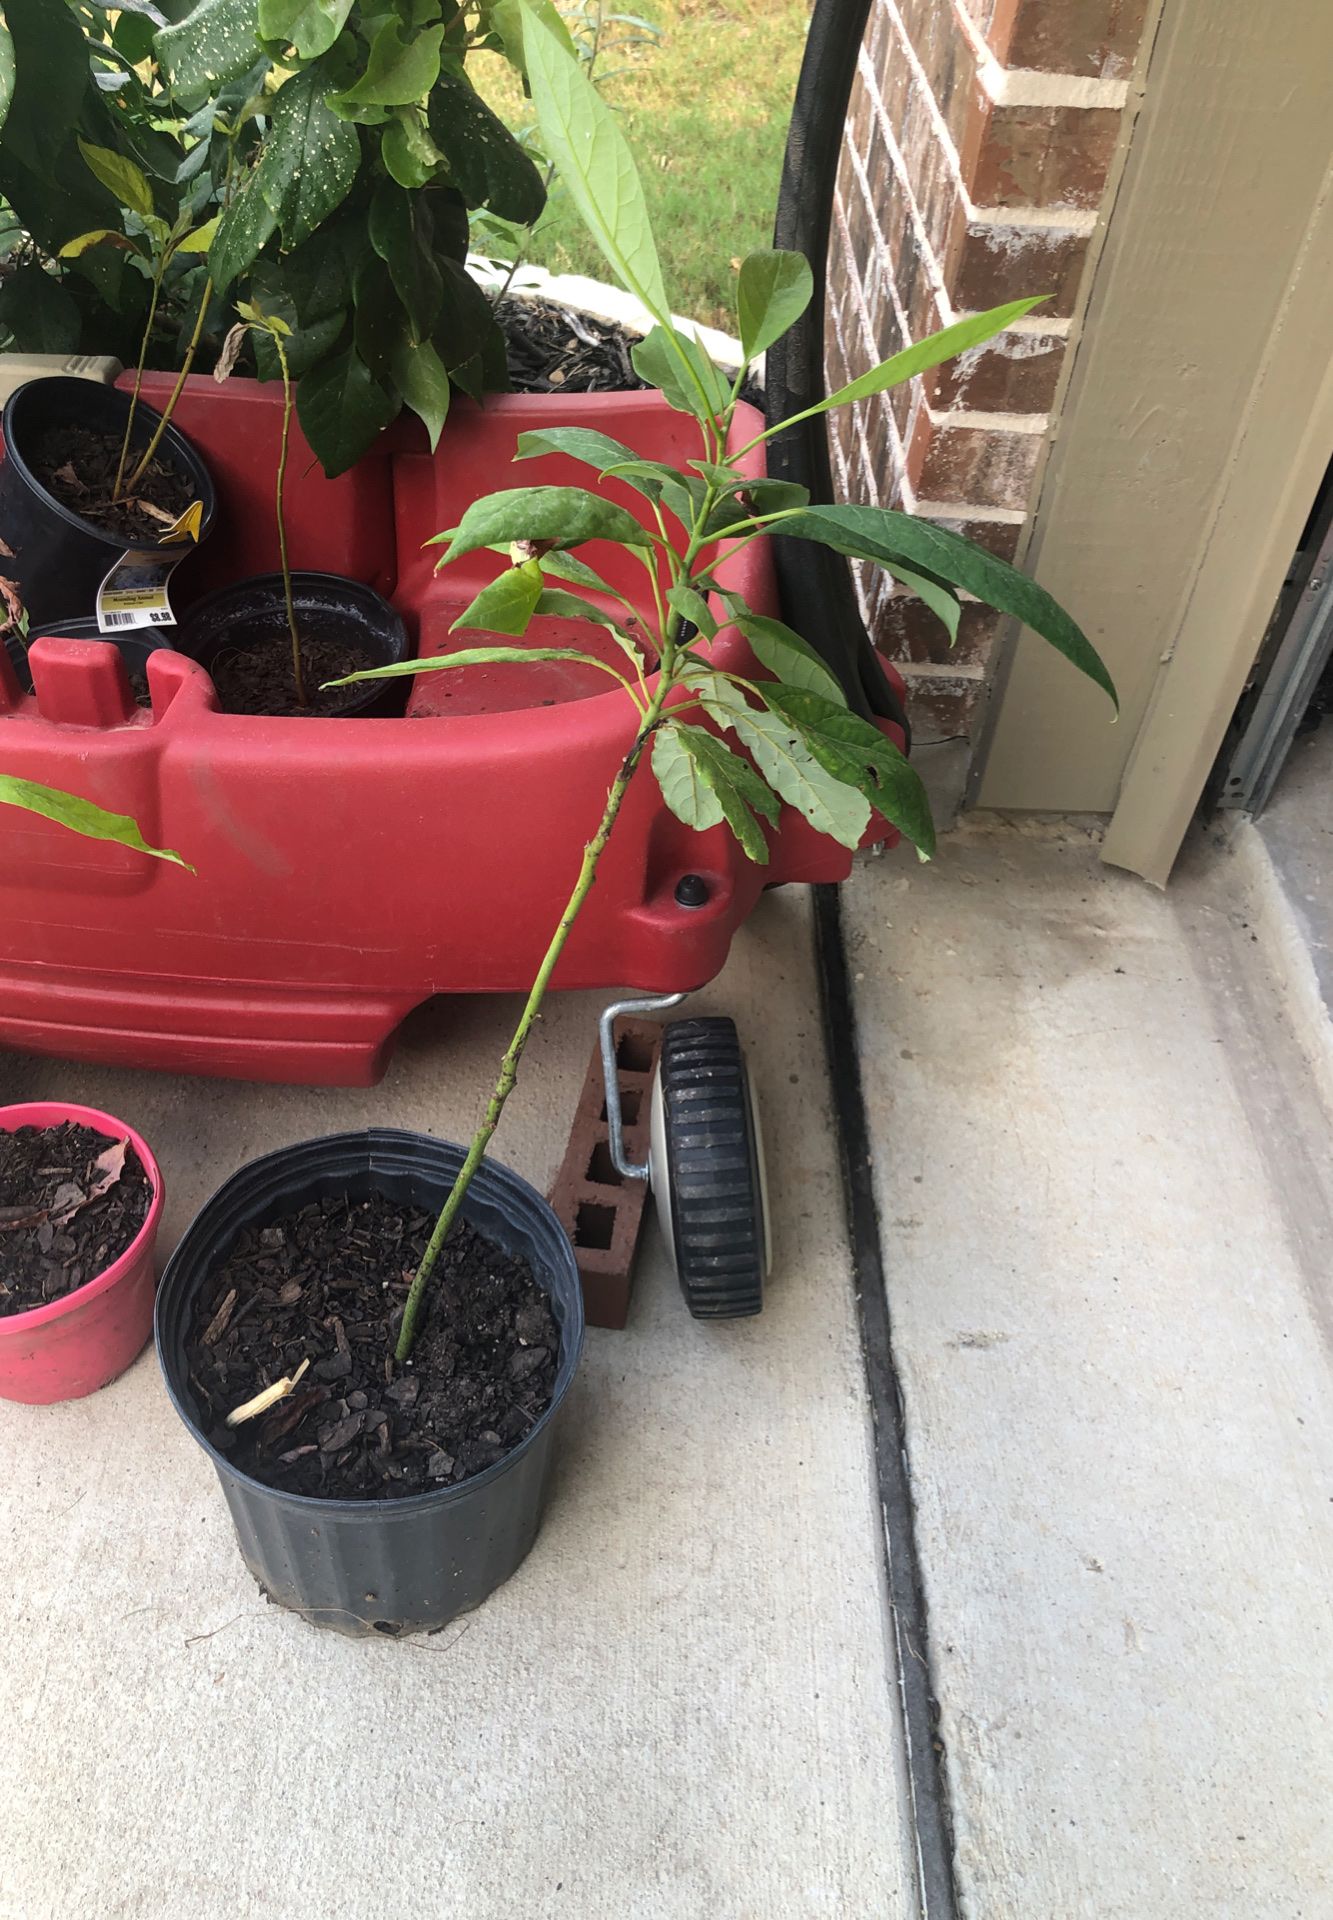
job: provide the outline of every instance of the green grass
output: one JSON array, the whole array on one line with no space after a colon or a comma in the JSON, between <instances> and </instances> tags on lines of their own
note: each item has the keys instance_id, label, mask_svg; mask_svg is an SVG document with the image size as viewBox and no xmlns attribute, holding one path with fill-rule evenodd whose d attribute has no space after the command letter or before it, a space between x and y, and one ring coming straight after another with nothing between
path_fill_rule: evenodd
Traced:
<instances>
[{"instance_id":1,"label":"green grass","mask_svg":"<svg viewBox=\"0 0 1333 1920\"><path fill-rule=\"evenodd\" d=\"M637 13L661 28L661 43L612 61L628 68L605 82L604 97L620 111L643 181L674 310L734 332L733 290L736 267L747 251L770 244L787 128L807 25L804 0L627 0L618 0L627 12ZM558 192L527 253L530 260L552 270L609 278L609 269ZM516 130L531 122L530 108L512 71L496 56L477 54L468 67L480 91Z\"/></svg>"}]
</instances>

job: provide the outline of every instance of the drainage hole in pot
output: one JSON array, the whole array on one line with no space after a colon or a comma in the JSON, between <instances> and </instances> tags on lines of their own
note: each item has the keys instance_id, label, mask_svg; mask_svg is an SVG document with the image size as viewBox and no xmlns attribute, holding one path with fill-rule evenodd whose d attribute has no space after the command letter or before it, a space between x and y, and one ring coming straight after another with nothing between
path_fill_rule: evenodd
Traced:
<instances>
[{"instance_id":1,"label":"drainage hole in pot","mask_svg":"<svg viewBox=\"0 0 1333 1920\"><path fill-rule=\"evenodd\" d=\"M611 1247L617 1211L614 1207L585 1203L577 1208L575 1218L574 1245L588 1249L605 1250Z\"/></svg>"},{"instance_id":2,"label":"drainage hole in pot","mask_svg":"<svg viewBox=\"0 0 1333 1920\"><path fill-rule=\"evenodd\" d=\"M195 1298L185 1348L202 1431L237 1467L268 1485L296 1493L366 1500L408 1495L455 1484L501 1460L532 1428L551 1402L561 1341L548 1298L525 1259L501 1249L464 1220L451 1233L432 1278L416 1344L407 1366L397 1367L391 1355L408 1289L435 1222L429 1212L375 1192L361 1198L335 1194L241 1231ZM294 1389L234 1429L225 1417L301 1367L310 1363Z\"/></svg>"}]
</instances>

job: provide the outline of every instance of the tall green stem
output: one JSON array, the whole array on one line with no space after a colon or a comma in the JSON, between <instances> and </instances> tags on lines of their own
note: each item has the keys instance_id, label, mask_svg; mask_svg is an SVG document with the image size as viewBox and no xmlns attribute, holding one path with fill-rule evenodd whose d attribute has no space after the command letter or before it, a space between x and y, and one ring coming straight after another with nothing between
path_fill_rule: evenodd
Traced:
<instances>
[{"instance_id":1,"label":"tall green stem","mask_svg":"<svg viewBox=\"0 0 1333 1920\"><path fill-rule=\"evenodd\" d=\"M162 283L167 262L165 251L156 266L152 282L149 311L142 339L128 415L122 442L112 496L113 502L119 501L141 391L150 339L158 307Z\"/></svg>"},{"instance_id":2,"label":"tall green stem","mask_svg":"<svg viewBox=\"0 0 1333 1920\"><path fill-rule=\"evenodd\" d=\"M284 402L276 487L276 516L286 613L291 642L294 680L297 702L303 707L308 704L302 664L300 638L295 615L285 521L284 497L292 403L291 384L287 352L281 335L274 331L271 336L278 355L282 377Z\"/></svg>"},{"instance_id":3,"label":"tall green stem","mask_svg":"<svg viewBox=\"0 0 1333 1920\"><path fill-rule=\"evenodd\" d=\"M598 865L641 755L655 728L671 686L671 676L664 672L633 744L611 788L597 832L585 848L578 878L547 950L502 1063L499 1077L459 1174L439 1216L409 1292L394 1357L401 1363L408 1358L415 1340L426 1291L437 1260L495 1132L507 1100L516 1083L520 1061L554 971L572 929L595 880Z\"/></svg>"},{"instance_id":4,"label":"tall green stem","mask_svg":"<svg viewBox=\"0 0 1333 1920\"><path fill-rule=\"evenodd\" d=\"M211 275L205 282L196 321L183 364L170 397L148 446L127 483L131 492L138 485L156 453L192 367L202 334L205 318L213 289Z\"/></svg>"}]
</instances>

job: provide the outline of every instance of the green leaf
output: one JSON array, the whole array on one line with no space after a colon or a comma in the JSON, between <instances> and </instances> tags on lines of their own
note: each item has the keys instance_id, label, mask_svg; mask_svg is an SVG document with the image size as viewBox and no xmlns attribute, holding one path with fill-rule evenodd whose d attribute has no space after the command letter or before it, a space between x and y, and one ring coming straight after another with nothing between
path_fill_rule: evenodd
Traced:
<instances>
[{"instance_id":1,"label":"green leaf","mask_svg":"<svg viewBox=\"0 0 1333 1920\"><path fill-rule=\"evenodd\" d=\"M444 70L427 104L431 139L448 161L451 177L471 207L487 207L497 215L524 228L537 220L546 205L546 186L530 155L463 76Z\"/></svg>"},{"instance_id":2,"label":"green leaf","mask_svg":"<svg viewBox=\"0 0 1333 1920\"><path fill-rule=\"evenodd\" d=\"M368 681L392 679L418 673L488 664L523 664L546 661L564 661L575 662L597 668L625 686L624 678L608 663L574 649L526 647L469 648L431 658L403 660L380 668L363 670L325 684L339 686Z\"/></svg>"},{"instance_id":3,"label":"green leaf","mask_svg":"<svg viewBox=\"0 0 1333 1920\"><path fill-rule=\"evenodd\" d=\"M804 255L790 251L765 250L753 252L743 260L738 277L737 308L740 338L748 362L783 336L805 311L813 295L813 275Z\"/></svg>"},{"instance_id":4,"label":"green leaf","mask_svg":"<svg viewBox=\"0 0 1333 1920\"><path fill-rule=\"evenodd\" d=\"M0 774L0 803L11 805L54 821L87 838L113 842L194 871L176 852L149 845L143 838L137 823L130 817L105 810L91 802L65 792L16 777Z\"/></svg>"},{"instance_id":5,"label":"green leaf","mask_svg":"<svg viewBox=\"0 0 1333 1920\"><path fill-rule=\"evenodd\" d=\"M673 327L657 326L631 348L631 363L641 378L660 390L672 408L708 420L723 412L731 397L724 379L696 341Z\"/></svg>"},{"instance_id":6,"label":"green leaf","mask_svg":"<svg viewBox=\"0 0 1333 1920\"><path fill-rule=\"evenodd\" d=\"M952 324L895 355L832 394L796 418L802 418L882 392L991 339L1048 297L1039 296L1012 302Z\"/></svg>"},{"instance_id":7,"label":"green leaf","mask_svg":"<svg viewBox=\"0 0 1333 1920\"><path fill-rule=\"evenodd\" d=\"M397 402L379 386L353 348L348 348L310 369L298 383L297 410L302 430L329 478L335 477L356 463L397 413Z\"/></svg>"},{"instance_id":8,"label":"green leaf","mask_svg":"<svg viewBox=\"0 0 1333 1920\"><path fill-rule=\"evenodd\" d=\"M540 570L521 565L509 568L480 591L451 627L451 632L464 628L521 636L525 633L543 591Z\"/></svg>"},{"instance_id":9,"label":"green leaf","mask_svg":"<svg viewBox=\"0 0 1333 1920\"><path fill-rule=\"evenodd\" d=\"M686 825L701 831L720 824L724 817L721 804L712 787L704 781L697 763L690 753L677 723L662 726L655 735L652 753L652 769L665 802L672 813Z\"/></svg>"},{"instance_id":10,"label":"green leaf","mask_svg":"<svg viewBox=\"0 0 1333 1920\"><path fill-rule=\"evenodd\" d=\"M156 37L156 52L177 100L187 108L195 108L216 95L222 87L249 71L260 55L255 0L202 0L178 23L160 29Z\"/></svg>"},{"instance_id":11,"label":"green leaf","mask_svg":"<svg viewBox=\"0 0 1333 1920\"><path fill-rule=\"evenodd\" d=\"M616 115L602 100L559 35L531 6L524 6L522 51L545 150L555 166L584 224L622 282L665 325L670 309L639 175Z\"/></svg>"},{"instance_id":12,"label":"green leaf","mask_svg":"<svg viewBox=\"0 0 1333 1920\"><path fill-rule=\"evenodd\" d=\"M262 39L292 45L301 59L312 60L326 52L334 44L352 9L353 0L259 0L258 29Z\"/></svg>"},{"instance_id":13,"label":"green leaf","mask_svg":"<svg viewBox=\"0 0 1333 1920\"><path fill-rule=\"evenodd\" d=\"M999 611L1014 616L1043 637L1119 705L1114 684L1099 655L1078 626L1046 590L1007 563L943 526L887 509L848 505L809 508L780 523L776 530L783 535L816 541L847 555L876 562L892 572L903 562L968 592Z\"/></svg>"},{"instance_id":14,"label":"green leaf","mask_svg":"<svg viewBox=\"0 0 1333 1920\"><path fill-rule=\"evenodd\" d=\"M603 593L614 599L613 590L599 574L576 554L558 551L543 554L540 558L540 564L545 572L590 590Z\"/></svg>"},{"instance_id":15,"label":"green leaf","mask_svg":"<svg viewBox=\"0 0 1333 1920\"><path fill-rule=\"evenodd\" d=\"M347 196L360 166L360 140L356 130L331 111L324 101L325 80L314 67L286 82L279 91L253 183L276 219L286 248L297 247L314 233Z\"/></svg>"},{"instance_id":16,"label":"green leaf","mask_svg":"<svg viewBox=\"0 0 1333 1920\"><path fill-rule=\"evenodd\" d=\"M425 340L403 344L392 358L392 372L405 403L427 426L432 453L436 448L448 413L451 391L449 376L434 346Z\"/></svg>"},{"instance_id":17,"label":"green leaf","mask_svg":"<svg viewBox=\"0 0 1333 1920\"><path fill-rule=\"evenodd\" d=\"M507 546L516 542L550 543L563 549L591 540L606 539L637 548L652 544L647 530L625 509L583 489L568 487L542 487L499 491L473 503L466 511L440 564L445 564L475 550L491 546Z\"/></svg>"},{"instance_id":18,"label":"green leaf","mask_svg":"<svg viewBox=\"0 0 1333 1920\"><path fill-rule=\"evenodd\" d=\"M520 73L526 73L523 48L523 14L528 8L539 16L566 52L573 56L577 52L568 27L552 0L496 0L489 10L489 16L503 43L505 56Z\"/></svg>"},{"instance_id":19,"label":"green leaf","mask_svg":"<svg viewBox=\"0 0 1333 1920\"><path fill-rule=\"evenodd\" d=\"M540 457L550 454L563 454L603 472L620 462L635 462L639 457L632 448L606 434L591 428L575 426L556 426L541 430L526 431L518 434L515 460Z\"/></svg>"},{"instance_id":20,"label":"green leaf","mask_svg":"<svg viewBox=\"0 0 1333 1920\"><path fill-rule=\"evenodd\" d=\"M748 642L756 657L779 681L814 692L835 704L846 705L846 698L840 683L826 662L804 638L780 620L752 612L731 602L731 620Z\"/></svg>"},{"instance_id":21,"label":"green leaf","mask_svg":"<svg viewBox=\"0 0 1333 1920\"><path fill-rule=\"evenodd\" d=\"M7 25L0 15L0 129L3 129L13 95L16 73L13 41Z\"/></svg>"},{"instance_id":22,"label":"green leaf","mask_svg":"<svg viewBox=\"0 0 1333 1920\"><path fill-rule=\"evenodd\" d=\"M409 317L416 342L428 340L443 304L443 282L430 245L430 214L423 201L387 179L378 183L371 202L368 230L372 246L388 268L393 285Z\"/></svg>"},{"instance_id":23,"label":"green leaf","mask_svg":"<svg viewBox=\"0 0 1333 1920\"><path fill-rule=\"evenodd\" d=\"M871 818L871 803L861 792L821 765L788 720L770 709L754 709L742 691L716 674L691 675L689 685L702 694L706 711L719 727L733 728L771 788L806 818L813 828L853 850L859 845Z\"/></svg>"},{"instance_id":24,"label":"green leaf","mask_svg":"<svg viewBox=\"0 0 1333 1920\"><path fill-rule=\"evenodd\" d=\"M411 331L406 313L393 291L386 287L383 266L369 251L358 270L354 284L354 318L353 337L356 350L376 381L388 391L394 383L393 365L400 353L410 343Z\"/></svg>"},{"instance_id":25,"label":"green leaf","mask_svg":"<svg viewBox=\"0 0 1333 1920\"><path fill-rule=\"evenodd\" d=\"M398 108L382 130L380 153L386 169L399 186L412 190L426 186L445 165L444 158L431 140L418 107L412 105Z\"/></svg>"},{"instance_id":26,"label":"green leaf","mask_svg":"<svg viewBox=\"0 0 1333 1920\"><path fill-rule=\"evenodd\" d=\"M176 245L175 251L179 253L192 254L207 254L210 250L218 229L220 216L215 216L196 229L184 235Z\"/></svg>"},{"instance_id":27,"label":"green leaf","mask_svg":"<svg viewBox=\"0 0 1333 1920\"><path fill-rule=\"evenodd\" d=\"M31 171L38 195L44 189L58 193L65 184L57 176L57 167L66 154L82 176L68 133L80 120L90 86L90 66L87 45L79 25L67 5L52 6L49 0L7 0L1 13L12 43L13 71L12 92L5 120L3 145L6 155ZM3 190L28 229L36 233L36 223L15 194L16 183L6 179ZM61 237L67 237L70 227L83 228L94 223L82 213L64 210L67 218ZM105 208L97 205L97 216L104 216ZM89 196L95 206L100 195Z\"/></svg>"},{"instance_id":28,"label":"green leaf","mask_svg":"<svg viewBox=\"0 0 1333 1920\"><path fill-rule=\"evenodd\" d=\"M816 761L835 777L864 795L875 809L928 856L934 851L935 838L929 803L920 777L893 743L869 721L806 690L760 682L758 689L768 706L792 726Z\"/></svg>"},{"instance_id":29,"label":"green leaf","mask_svg":"<svg viewBox=\"0 0 1333 1920\"><path fill-rule=\"evenodd\" d=\"M142 170L129 158L108 148L93 145L80 137L76 142L87 166L100 183L109 191L119 204L147 217L155 213L151 185Z\"/></svg>"},{"instance_id":30,"label":"green leaf","mask_svg":"<svg viewBox=\"0 0 1333 1920\"><path fill-rule=\"evenodd\" d=\"M366 71L353 86L331 97L330 104L336 108L375 106L389 108L420 102L428 95L440 76L440 52L444 31L443 25L429 26L412 38L405 38L399 21L389 17L380 25L371 45Z\"/></svg>"},{"instance_id":31,"label":"green leaf","mask_svg":"<svg viewBox=\"0 0 1333 1920\"><path fill-rule=\"evenodd\" d=\"M669 604L684 620L690 622L707 640L712 640L718 631L717 624L703 596L687 583L678 582L669 589L666 597Z\"/></svg>"},{"instance_id":32,"label":"green leaf","mask_svg":"<svg viewBox=\"0 0 1333 1920\"><path fill-rule=\"evenodd\" d=\"M220 216L208 257L209 271L217 289L223 292L248 271L278 226L276 216L263 197L256 175L250 174L229 206Z\"/></svg>"},{"instance_id":33,"label":"green leaf","mask_svg":"<svg viewBox=\"0 0 1333 1920\"><path fill-rule=\"evenodd\" d=\"M939 618L946 628L951 645L956 643L961 612L961 607L956 593L945 584L922 572L896 561L888 570L897 581L909 588Z\"/></svg>"},{"instance_id":34,"label":"green leaf","mask_svg":"<svg viewBox=\"0 0 1333 1920\"><path fill-rule=\"evenodd\" d=\"M781 810L771 790L747 762L714 735L699 727L676 721L658 734L673 733L690 764L693 776L711 793L720 812L748 857L756 864L768 864L769 848L755 813L776 825ZM662 778L655 745L652 765L667 804L686 824L696 824L679 809ZM673 791L697 812L692 782L688 788L674 769L669 768Z\"/></svg>"}]
</instances>

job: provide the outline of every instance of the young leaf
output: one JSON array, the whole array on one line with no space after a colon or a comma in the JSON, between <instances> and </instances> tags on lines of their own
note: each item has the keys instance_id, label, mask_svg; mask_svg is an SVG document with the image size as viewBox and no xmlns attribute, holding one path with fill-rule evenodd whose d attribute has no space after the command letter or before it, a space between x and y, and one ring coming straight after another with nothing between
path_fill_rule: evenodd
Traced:
<instances>
[{"instance_id":1,"label":"young leaf","mask_svg":"<svg viewBox=\"0 0 1333 1920\"><path fill-rule=\"evenodd\" d=\"M664 781L655 744L652 765L668 807L687 824L717 824L717 817L707 818L710 809L703 809L703 819L689 817L700 814L697 786L707 789L745 853L756 864L768 864L769 848L755 813L775 825L781 812L774 794L749 764L714 735L701 728L675 720L658 734L671 733L690 766L687 778L668 754L666 769L669 785Z\"/></svg>"},{"instance_id":2,"label":"young leaf","mask_svg":"<svg viewBox=\"0 0 1333 1920\"><path fill-rule=\"evenodd\" d=\"M587 229L625 286L664 324L669 306L641 182L619 123L548 21L529 4L524 4L522 32L524 62L544 144Z\"/></svg>"},{"instance_id":3,"label":"young leaf","mask_svg":"<svg viewBox=\"0 0 1333 1920\"><path fill-rule=\"evenodd\" d=\"M705 781L683 738L680 723L670 723L659 729L654 739L652 754L652 770L664 800L671 812L686 825L701 831L720 824L725 816L715 792Z\"/></svg>"},{"instance_id":4,"label":"young leaf","mask_svg":"<svg viewBox=\"0 0 1333 1920\"><path fill-rule=\"evenodd\" d=\"M441 563L447 563L477 549L523 542L565 548L604 538L629 546L646 547L652 543L648 531L625 509L583 489L567 487L502 490L474 502L464 514Z\"/></svg>"},{"instance_id":5,"label":"young leaf","mask_svg":"<svg viewBox=\"0 0 1333 1920\"><path fill-rule=\"evenodd\" d=\"M215 216L195 229L185 234L176 244L174 251L178 253L195 254L207 254L210 250L218 228L220 216Z\"/></svg>"},{"instance_id":6,"label":"young leaf","mask_svg":"<svg viewBox=\"0 0 1333 1920\"><path fill-rule=\"evenodd\" d=\"M832 394L795 418L806 418L889 389L988 340L1036 306L1046 295L1012 302L955 323L905 349Z\"/></svg>"},{"instance_id":7,"label":"young leaf","mask_svg":"<svg viewBox=\"0 0 1333 1920\"><path fill-rule=\"evenodd\" d=\"M440 77L440 52L444 29L441 25L429 26L410 39L405 39L401 24L391 16L383 20L371 44L366 70L350 89L329 97L335 116L347 108L406 106L424 99Z\"/></svg>"},{"instance_id":8,"label":"young leaf","mask_svg":"<svg viewBox=\"0 0 1333 1920\"><path fill-rule=\"evenodd\" d=\"M11 805L49 819L85 837L113 842L194 871L177 852L150 846L143 838L137 823L131 817L107 811L91 802L65 792L13 776L0 774L0 803Z\"/></svg>"},{"instance_id":9,"label":"young leaf","mask_svg":"<svg viewBox=\"0 0 1333 1920\"><path fill-rule=\"evenodd\" d=\"M761 682L758 689L768 706L790 724L818 763L841 781L861 792L884 818L897 827L928 857L934 850L935 838L929 803L919 775L893 743L869 721L806 690Z\"/></svg>"},{"instance_id":10,"label":"young leaf","mask_svg":"<svg viewBox=\"0 0 1333 1920\"><path fill-rule=\"evenodd\" d=\"M110 149L90 144L80 137L76 143L88 168L119 204L145 217L151 216L154 211L152 192L148 179L139 167L127 157Z\"/></svg>"},{"instance_id":11,"label":"young leaf","mask_svg":"<svg viewBox=\"0 0 1333 1920\"><path fill-rule=\"evenodd\" d=\"M607 674L626 688L629 684L610 664L575 649L524 647L486 647L463 650L425 659L408 659L377 668L363 670L324 684L329 687L404 677L418 673L488 664L523 664L546 661L569 661L591 666Z\"/></svg>"},{"instance_id":12,"label":"young leaf","mask_svg":"<svg viewBox=\"0 0 1333 1920\"><path fill-rule=\"evenodd\" d=\"M543 588L535 608L535 615L585 621L606 629L634 646L634 642L624 626L612 614L582 596L561 589Z\"/></svg>"},{"instance_id":13,"label":"young leaf","mask_svg":"<svg viewBox=\"0 0 1333 1920\"><path fill-rule=\"evenodd\" d=\"M639 377L660 390L672 409L708 420L723 412L731 397L722 376L694 338L670 327L659 324L631 348L631 362Z\"/></svg>"},{"instance_id":14,"label":"young leaf","mask_svg":"<svg viewBox=\"0 0 1333 1920\"><path fill-rule=\"evenodd\" d=\"M716 637L718 627L705 598L696 589L681 581L670 588L666 596L669 604L683 619L691 624L709 641Z\"/></svg>"},{"instance_id":15,"label":"young leaf","mask_svg":"<svg viewBox=\"0 0 1333 1920\"><path fill-rule=\"evenodd\" d=\"M542 596L542 583L539 569L518 566L509 568L479 592L462 614L453 623L450 630L471 629L520 636L524 634Z\"/></svg>"},{"instance_id":16,"label":"young leaf","mask_svg":"<svg viewBox=\"0 0 1333 1920\"><path fill-rule=\"evenodd\" d=\"M259 32L262 39L293 46L300 59L313 60L326 52L334 43L342 29L352 8L353 0L259 0Z\"/></svg>"},{"instance_id":17,"label":"young leaf","mask_svg":"<svg viewBox=\"0 0 1333 1920\"><path fill-rule=\"evenodd\" d=\"M813 293L813 275L804 255L775 249L752 252L743 260L738 277L737 308L740 338L748 362L783 336L807 308Z\"/></svg>"},{"instance_id":18,"label":"young leaf","mask_svg":"<svg viewBox=\"0 0 1333 1920\"><path fill-rule=\"evenodd\" d=\"M426 424L432 453L436 450L448 411L451 389L448 373L432 343L425 340L418 343L404 342L392 356L393 376L406 404Z\"/></svg>"},{"instance_id":19,"label":"young leaf","mask_svg":"<svg viewBox=\"0 0 1333 1920\"><path fill-rule=\"evenodd\" d=\"M756 657L779 681L814 692L835 704L846 706L846 698L840 682L823 659L804 638L782 622L769 616L755 614L731 601L731 621L745 637Z\"/></svg>"},{"instance_id":20,"label":"young leaf","mask_svg":"<svg viewBox=\"0 0 1333 1920\"><path fill-rule=\"evenodd\" d=\"M871 803L862 793L820 764L787 718L769 709L758 710L750 706L742 691L714 674L692 676L689 684L701 693L707 713L721 728L732 728L752 756L763 778L782 799L802 813L815 829L853 850L859 845L871 818Z\"/></svg>"},{"instance_id":21,"label":"young leaf","mask_svg":"<svg viewBox=\"0 0 1333 1920\"><path fill-rule=\"evenodd\" d=\"M847 555L876 562L892 572L902 561L968 592L999 611L1014 616L1043 637L1119 705L1114 684L1099 655L1078 626L1048 592L1007 563L940 525L888 509L850 505L809 508L779 523L781 535L816 541Z\"/></svg>"},{"instance_id":22,"label":"young leaf","mask_svg":"<svg viewBox=\"0 0 1333 1920\"><path fill-rule=\"evenodd\" d=\"M410 190L420 189L432 181L445 165L444 158L428 134L419 107L414 104L395 109L382 131L380 153L387 172L398 185Z\"/></svg>"},{"instance_id":23,"label":"young leaf","mask_svg":"<svg viewBox=\"0 0 1333 1920\"><path fill-rule=\"evenodd\" d=\"M602 593L614 599L613 590L599 574L576 554L553 550L540 556L540 564L544 571L588 590Z\"/></svg>"},{"instance_id":24,"label":"young leaf","mask_svg":"<svg viewBox=\"0 0 1333 1920\"><path fill-rule=\"evenodd\" d=\"M575 426L556 426L545 429L521 432L517 439L516 460L535 458L550 454L563 454L603 472L620 462L635 462L639 457L631 447L594 429Z\"/></svg>"},{"instance_id":25,"label":"young leaf","mask_svg":"<svg viewBox=\"0 0 1333 1920\"><path fill-rule=\"evenodd\" d=\"M928 575L896 561L888 570L894 578L907 587L942 621L949 635L950 644L956 643L961 610L957 595L950 587Z\"/></svg>"}]
</instances>

